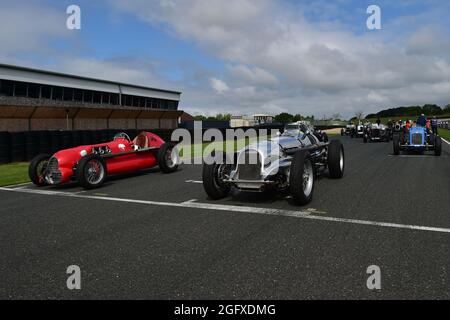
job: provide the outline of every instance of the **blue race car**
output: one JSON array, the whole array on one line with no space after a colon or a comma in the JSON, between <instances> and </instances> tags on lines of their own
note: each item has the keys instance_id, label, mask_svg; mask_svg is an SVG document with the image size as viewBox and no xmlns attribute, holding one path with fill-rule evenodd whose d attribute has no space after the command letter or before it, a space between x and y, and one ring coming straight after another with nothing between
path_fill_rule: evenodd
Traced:
<instances>
[{"instance_id":1,"label":"blue race car","mask_svg":"<svg viewBox=\"0 0 450 320\"><path fill-rule=\"evenodd\" d=\"M419 127L413 127L409 129L404 128L404 131L398 134L393 136L393 145L394 155L399 155L401 151L405 150L419 153L423 153L425 151L434 151L434 156L440 156L442 149L442 141L441 137L433 134L429 134L426 128L418 126Z\"/></svg>"}]
</instances>

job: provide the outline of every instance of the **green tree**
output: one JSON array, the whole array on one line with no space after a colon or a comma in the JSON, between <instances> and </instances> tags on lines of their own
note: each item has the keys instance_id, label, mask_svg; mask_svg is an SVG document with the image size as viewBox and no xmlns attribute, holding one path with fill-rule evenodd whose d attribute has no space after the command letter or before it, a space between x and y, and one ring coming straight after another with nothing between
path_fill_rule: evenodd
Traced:
<instances>
[{"instance_id":1,"label":"green tree","mask_svg":"<svg viewBox=\"0 0 450 320\"><path fill-rule=\"evenodd\" d=\"M207 119L204 115L196 115L195 117L194 115L194 120L197 121L203 121Z\"/></svg>"},{"instance_id":2,"label":"green tree","mask_svg":"<svg viewBox=\"0 0 450 320\"><path fill-rule=\"evenodd\" d=\"M426 115L438 115L442 114L442 109L440 106L433 104L427 104L422 107L422 112Z\"/></svg>"},{"instance_id":3,"label":"green tree","mask_svg":"<svg viewBox=\"0 0 450 320\"><path fill-rule=\"evenodd\" d=\"M274 117L276 121L282 122L284 123L289 122L293 122L294 115L287 113L280 113Z\"/></svg>"}]
</instances>

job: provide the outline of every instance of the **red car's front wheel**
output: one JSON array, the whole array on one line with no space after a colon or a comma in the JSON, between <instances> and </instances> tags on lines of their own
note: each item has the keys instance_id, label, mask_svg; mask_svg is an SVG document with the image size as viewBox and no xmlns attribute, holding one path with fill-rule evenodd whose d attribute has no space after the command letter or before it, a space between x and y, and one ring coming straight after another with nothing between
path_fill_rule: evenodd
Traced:
<instances>
[{"instance_id":1,"label":"red car's front wheel","mask_svg":"<svg viewBox=\"0 0 450 320\"><path fill-rule=\"evenodd\" d=\"M46 154L42 154L37 156L30 162L29 169L28 171L30 180L37 186L42 187L42 186L46 186L48 184L45 178L45 174L50 157L51 156Z\"/></svg>"},{"instance_id":2,"label":"red car's front wheel","mask_svg":"<svg viewBox=\"0 0 450 320\"><path fill-rule=\"evenodd\" d=\"M76 174L79 184L83 187L87 189L92 189L100 187L104 182L107 176L106 164L103 158L95 154L92 154L81 159L77 165Z\"/></svg>"}]
</instances>

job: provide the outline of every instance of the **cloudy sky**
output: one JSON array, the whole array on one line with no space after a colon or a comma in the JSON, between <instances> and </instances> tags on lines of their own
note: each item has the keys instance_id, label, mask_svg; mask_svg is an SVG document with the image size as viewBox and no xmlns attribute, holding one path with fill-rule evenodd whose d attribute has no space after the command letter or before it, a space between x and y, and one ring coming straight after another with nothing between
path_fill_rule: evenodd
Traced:
<instances>
[{"instance_id":1,"label":"cloudy sky","mask_svg":"<svg viewBox=\"0 0 450 320\"><path fill-rule=\"evenodd\" d=\"M325 0L286 1L264 0L111 0L90 1L0 0L0 63L14 64L150 86L181 90L183 94L180 108L194 114L234 113L239 114L292 112L321 117L339 113L346 118L358 111L368 113L388 107L434 103L446 106L450 101L450 1ZM67 30L66 25L66 7L72 4L80 5L82 15L81 30ZM366 28L367 8L371 3L381 7L382 29L371 31Z\"/></svg>"}]
</instances>

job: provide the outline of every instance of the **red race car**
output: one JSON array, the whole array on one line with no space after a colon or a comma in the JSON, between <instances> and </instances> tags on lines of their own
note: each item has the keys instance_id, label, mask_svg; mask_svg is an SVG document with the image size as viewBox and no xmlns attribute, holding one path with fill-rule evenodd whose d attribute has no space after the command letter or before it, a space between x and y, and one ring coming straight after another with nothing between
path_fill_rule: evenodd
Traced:
<instances>
[{"instance_id":1,"label":"red race car","mask_svg":"<svg viewBox=\"0 0 450 320\"><path fill-rule=\"evenodd\" d=\"M39 155L32 160L29 167L29 177L36 186L59 185L75 180L86 189L93 189L101 186L108 175L122 174L153 167L158 165L163 173L170 173L177 170L180 159L174 143L166 143L157 135L147 132L142 132L133 140L125 133L118 133L111 142L100 144L83 146L59 151L52 156L43 154Z\"/></svg>"}]
</instances>

